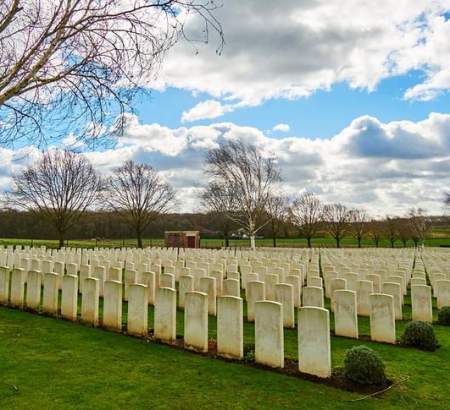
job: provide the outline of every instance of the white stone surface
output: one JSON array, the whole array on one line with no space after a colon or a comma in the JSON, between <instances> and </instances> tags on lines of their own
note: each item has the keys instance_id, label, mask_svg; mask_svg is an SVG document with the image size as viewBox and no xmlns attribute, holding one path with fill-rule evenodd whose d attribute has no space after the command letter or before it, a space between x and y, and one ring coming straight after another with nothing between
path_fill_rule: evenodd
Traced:
<instances>
[{"instance_id":1,"label":"white stone surface","mask_svg":"<svg viewBox=\"0 0 450 410\"><path fill-rule=\"evenodd\" d=\"M173 343L176 339L176 298L177 294L175 289L161 287L156 291L155 302L154 325L154 332L155 338L167 343Z\"/></svg>"},{"instance_id":2,"label":"white stone surface","mask_svg":"<svg viewBox=\"0 0 450 410\"><path fill-rule=\"evenodd\" d=\"M370 324L371 340L375 341L395 344L396 342L395 320L394 297L386 294L374 294L370 295L371 307Z\"/></svg>"},{"instance_id":3,"label":"white stone surface","mask_svg":"<svg viewBox=\"0 0 450 410\"><path fill-rule=\"evenodd\" d=\"M284 345L283 318L282 307L280 303L269 301L260 301L255 303L255 358L257 363L276 368L284 368Z\"/></svg>"},{"instance_id":4,"label":"white stone surface","mask_svg":"<svg viewBox=\"0 0 450 410\"><path fill-rule=\"evenodd\" d=\"M147 336L148 332L148 290L147 286L139 284L130 284L128 288L128 304L127 327L127 333L136 336Z\"/></svg>"},{"instance_id":5,"label":"white stone surface","mask_svg":"<svg viewBox=\"0 0 450 410\"><path fill-rule=\"evenodd\" d=\"M184 346L188 349L204 352L208 352L208 296L206 293L198 292L188 292L185 299L184 334Z\"/></svg>"},{"instance_id":6,"label":"white stone surface","mask_svg":"<svg viewBox=\"0 0 450 410\"><path fill-rule=\"evenodd\" d=\"M62 317L68 320L75 321L77 320L78 302L78 277L75 275L64 275L62 279L61 309L61 313Z\"/></svg>"},{"instance_id":7,"label":"white stone surface","mask_svg":"<svg viewBox=\"0 0 450 410\"><path fill-rule=\"evenodd\" d=\"M217 318L217 350L219 355L227 358L242 359L243 355L243 302L240 297L228 296L218 297Z\"/></svg>"},{"instance_id":8,"label":"white stone surface","mask_svg":"<svg viewBox=\"0 0 450 410\"><path fill-rule=\"evenodd\" d=\"M334 294L335 296L335 310L334 314L335 322L335 334L338 336L342 336L357 339L359 335L358 328L357 303L356 292L349 290L336 290Z\"/></svg>"},{"instance_id":9,"label":"white stone surface","mask_svg":"<svg viewBox=\"0 0 450 410\"><path fill-rule=\"evenodd\" d=\"M103 314L103 326L107 329L119 332L122 330L122 309L123 287L122 282L110 280L106 280L104 284Z\"/></svg>"},{"instance_id":10,"label":"white stone surface","mask_svg":"<svg viewBox=\"0 0 450 410\"><path fill-rule=\"evenodd\" d=\"M330 337L329 314L328 310L317 307L300 307L298 314L298 328L299 370L304 373L310 374L322 378L327 378L331 376L331 356Z\"/></svg>"}]
</instances>

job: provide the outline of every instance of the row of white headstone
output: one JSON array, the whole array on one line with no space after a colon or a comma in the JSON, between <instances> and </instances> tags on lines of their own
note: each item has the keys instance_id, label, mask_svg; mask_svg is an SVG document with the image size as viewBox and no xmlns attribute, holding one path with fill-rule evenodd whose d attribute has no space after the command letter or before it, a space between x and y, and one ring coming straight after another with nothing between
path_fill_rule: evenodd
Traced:
<instances>
[{"instance_id":1,"label":"row of white headstone","mask_svg":"<svg viewBox=\"0 0 450 410\"><path fill-rule=\"evenodd\" d=\"M59 286L60 276L55 273L42 274L37 271L29 271L25 279L25 271L21 268L14 268L11 273L7 268L0 268L0 304L6 304L12 307L40 310L50 315L60 315L65 319L74 321L78 320L78 277L70 274L63 275L61 279L61 301L59 307ZM298 339L299 371L321 377L329 377L331 373L331 360L329 314L328 310L316 307L301 307L298 313ZM254 308L255 332L255 359L257 363L277 368L284 368L283 304L271 301L256 301ZM81 321L93 326L101 326L116 331L122 331L123 282L111 280L105 281L104 287L102 319L99 312L100 300L98 279L89 277L83 280L83 293L81 297ZM222 296L217 299L217 354L229 358L242 359L244 354L243 321L243 299L235 296ZM184 347L202 352L208 352L208 323L209 301L208 294L194 291L184 293ZM161 287L156 289L154 305L154 338L173 345L176 339L177 294L175 288ZM126 332L135 336L148 336L148 286L140 284L130 284L128 288L127 319Z\"/></svg>"},{"instance_id":2,"label":"row of white headstone","mask_svg":"<svg viewBox=\"0 0 450 410\"><path fill-rule=\"evenodd\" d=\"M95 250L84 252L69 249L56 252L41 250L0 251L0 261L21 265L22 275L12 273L11 301L14 305L16 284L34 283L40 279L50 281L49 287L55 286L65 294L72 295L72 291L64 291L65 282L76 281L66 276L75 277L84 300L86 292L92 294L89 283L98 282L98 294L106 300L115 300L112 318L116 316L122 299L129 301L129 310L134 311L135 292L140 292L145 306L157 303L161 289L175 295L172 302L165 304L164 315L155 315L155 334L160 334L159 328L173 329L173 315L167 314L177 307L176 283L178 281L178 306L190 312L189 303L192 294L202 294L207 307L206 314L221 316L220 322L224 322L224 316L220 314L222 300L240 299L242 288L247 304L247 319L255 322L255 334L260 328L259 341L264 340L263 335L267 337L268 343L255 343L257 360L268 365L280 366L280 359L284 354L276 326L265 326L272 318L281 319L282 327L294 327L294 309L303 306L299 313L299 350L307 319L301 320L306 315L324 315L324 296L330 297L335 316L335 331L337 335L358 338L358 316L370 316L371 338L375 341L395 343L395 320L401 320L404 297L409 286L411 291L413 319L432 322L432 296L437 297L438 307L450 305L450 282L445 270L449 260L449 253L431 251L422 255L410 250L355 250L321 251L320 259L317 251L301 250L260 250L256 253L241 251L238 255L229 251L196 250L181 252L169 249L133 250ZM267 358L262 347L269 344L280 347L268 349L279 359ZM87 302L82 307L82 321L93 311ZM326 328L329 336L329 325L322 326L327 320L317 319L317 329ZM31 268L57 274L50 279ZM185 344L191 346L189 329L185 329ZM0 302L5 288L0 275ZM135 333L135 325L133 320L129 326L128 333ZM322 369L321 362L315 359L315 369ZM75 297L68 297L68 306L73 306ZM44 311L49 298L44 290ZM242 312L240 312L237 323L242 323ZM300 370L318 375L318 371L306 371ZM432 285L427 287L427 278ZM68 283L65 288L73 289ZM431 262L439 259L439 264ZM96 323L89 318L88 323Z\"/></svg>"}]
</instances>

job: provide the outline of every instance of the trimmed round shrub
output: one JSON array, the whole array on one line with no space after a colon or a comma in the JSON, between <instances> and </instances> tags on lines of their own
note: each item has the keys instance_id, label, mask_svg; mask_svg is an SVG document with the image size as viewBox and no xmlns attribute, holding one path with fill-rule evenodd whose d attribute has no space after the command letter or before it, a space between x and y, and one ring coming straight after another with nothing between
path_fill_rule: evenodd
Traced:
<instances>
[{"instance_id":1,"label":"trimmed round shrub","mask_svg":"<svg viewBox=\"0 0 450 410\"><path fill-rule=\"evenodd\" d=\"M401 343L406 346L410 346L418 348L422 350L433 351L437 349L439 345L435 336L433 328L430 324L425 322L419 321L412 321L406 325L404 332L401 338Z\"/></svg>"},{"instance_id":2,"label":"trimmed round shrub","mask_svg":"<svg viewBox=\"0 0 450 410\"><path fill-rule=\"evenodd\" d=\"M438 322L440 325L449 326L450 326L450 307L446 306L446 307L441 308L438 313Z\"/></svg>"},{"instance_id":3,"label":"trimmed round shrub","mask_svg":"<svg viewBox=\"0 0 450 410\"><path fill-rule=\"evenodd\" d=\"M385 368L384 363L376 352L369 348L363 345L354 347L347 351L344 363L344 375L346 379L360 385L375 385L380 386L386 384Z\"/></svg>"}]
</instances>

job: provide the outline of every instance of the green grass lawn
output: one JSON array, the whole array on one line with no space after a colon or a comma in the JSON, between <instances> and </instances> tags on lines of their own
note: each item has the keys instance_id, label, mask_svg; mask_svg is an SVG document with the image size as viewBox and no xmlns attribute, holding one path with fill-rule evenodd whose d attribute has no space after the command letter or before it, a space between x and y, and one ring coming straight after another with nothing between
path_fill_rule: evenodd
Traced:
<instances>
[{"instance_id":1,"label":"green grass lawn","mask_svg":"<svg viewBox=\"0 0 450 410\"><path fill-rule=\"evenodd\" d=\"M346 350L355 345L365 344L377 351L386 363L388 375L398 383L389 391L378 397L356 402L350 402L363 396L328 386L239 363L230 363L151 342L38 315L0 307L0 409L81 408L256 408L337 409L448 409L450 389L450 328L434 326L441 348L433 353L403 347L332 337L332 352L333 366L341 366ZM297 330L285 330L285 356L297 360ZM244 327L245 345L254 343L254 324L245 322ZM369 336L369 320L361 317L359 323L360 334ZM209 317L209 332L211 339L216 337L216 319ZM183 334L183 311L177 313L177 334ZM397 334L400 335L407 321L397 322ZM149 327L153 326L153 308L149 309ZM406 305L405 318L410 319L410 307ZM124 322L126 322L126 303L124 305Z\"/></svg>"},{"instance_id":2,"label":"green grass lawn","mask_svg":"<svg viewBox=\"0 0 450 410\"><path fill-rule=\"evenodd\" d=\"M71 239L67 241L68 246L78 248L86 248L103 247L107 248L130 247L136 247L136 239L115 240L113 239L91 240L83 240ZM58 248L58 240L34 239L20 239L2 238L0 241L0 246L14 245L41 246L45 246L49 248ZM298 238L279 238L277 241L277 247L306 247L307 243L306 239ZM448 237L438 236L436 237L432 236L424 241L426 246L450 246L450 232L447 232ZM313 247L335 247L335 242L333 238L325 237L312 239ZM201 247L206 248L219 248L225 246L224 240L220 239L207 239L203 238L201 241ZM164 240L160 238L156 238L150 239L148 238L143 240L144 246L164 246ZM230 240L230 247L249 247L249 240L245 239L238 239L234 240ZM256 246L273 247L272 238L256 239ZM344 238L341 243L341 247L357 247L357 241L352 238ZM362 241L362 247L374 247L374 242L368 239ZM391 246L388 240L381 240L379 246L387 248ZM404 245L398 240L394 246L398 248ZM413 242L409 241L406 246L414 246Z\"/></svg>"}]
</instances>

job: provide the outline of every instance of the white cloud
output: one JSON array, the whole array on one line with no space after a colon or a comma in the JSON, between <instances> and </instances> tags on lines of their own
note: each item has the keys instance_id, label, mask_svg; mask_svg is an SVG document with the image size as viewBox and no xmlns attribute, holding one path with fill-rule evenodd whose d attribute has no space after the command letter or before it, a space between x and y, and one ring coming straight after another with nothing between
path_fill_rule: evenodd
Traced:
<instances>
[{"instance_id":1,"label":"white cloud","mask_svg":"<svg viewBox=\"0 0 450 410\"><path fill-rule=\"evenodd\" d=\"M273 131L280 132L289 132L290 130L290 125L281 123L276 125L272 128Z\"/></svg>"},{"instance_id":2,"label":"white cloud","mask_svg":"<svg viewBox=\"0 0 450 410\"><path fill-rule=\"evenodd\" d=\"M181 122L191 122L200 120L205 119L214 119L234 110L234 107L231 105L223 105L221 102L213 100L208 100L199 103L189 110L182 113Z\"/></svg>"},{"instance_id":3,"label":"white cloud","mask_svg":"<svg viewBox=\"0 0 450 410\"><path fill-rule=\"evenodd\" d=\"M172 129L155 125L140 125L136 123L128 131L120 148L105 152L88 154L98 168L108 170L111 164L130 159L149 163L161 170L163 174L178 190L180 210L195 210L197 201L196 194L205 181L203 170L206 151L218 145L221 141L238 139L255 144L268 153L276 153L282 171L286 193L293 194L305 189L314 190L325 201L340 201L352 206L363 206L375 215L386 213L402 214L411 206L421 206L435 213L442 212L442 197L450 183L450 114L431 114L426 120L418 122L402 121L385 123L368 116L357 118L337 135L329 139L311 139L291 137L279 138L270 138L257 128L238 126L232 123L218 123L206 126ZM155 130L155 139L166 142L156 146L137 136L145 135L149 127Z\"/></svg>"},{"instance_id":4,"label":"white cloud","mask_svg":"<svg viewBox=\"0 0 450 410\"><path fill-rule=\"evenodd\" d=\"M405 99L429 99L450 88L450 20L446 20L444 13L450 11L450 0L382 0L375 2L367 0L304 0L300 1L282 0L275 2L271 0L226 0L216 13L225 31L226 46L222 55L216 53L217 39L213 36L207 44L181 42L170 51L157 82L147 80L152 87L162 88L172 86L197 92L205 92L214 97L185 113L185 122L201 118L216 118L223 114L223 106L219 101L240 106L256 105L269 98L297 98L307 96L319 89L327 90L334 84L345 81L352 87L373 90L382 79L420 69L424 74L424 81L406 90ZM195 17L187 20L186 31L194 37L201 24Z\"/></svg>"},{"instance_id":5,"label":"white cloud","mask_svg":"<svg viewBox=\"0 0 450 410\"><path fill-rule=\"evenodd\" d=\"M450 186L450 114L433 113L422 122L400 121L384 123L373 117L365 116L356 119L335 136L328 139L310 139L295 137L272 138L257 128L240 126L232 123L217 123L206 126L183 127L172 129L156 124L140 124L136 117L130 117L129 126L124 136L114 149L89 152L85 154L99 171L106 175L115 167L128 159L151 164L173 185L178 194L178 210L191 211L198 209L198 192L205 183L204 162L207 151L223 141L239 139L256 145L268 154L276 154L282 173L285 191L292 195L305 190L313 190L326 202L339 201L351 206L365 207L372 215L395 214L402 215L412 206L420 206L434 213L441 213L443 196ZM26 147L18 150L0 149L0 190L8 189L11 174L36 160L39 152L35 147Z\"/></svg>"}]
</instances>

